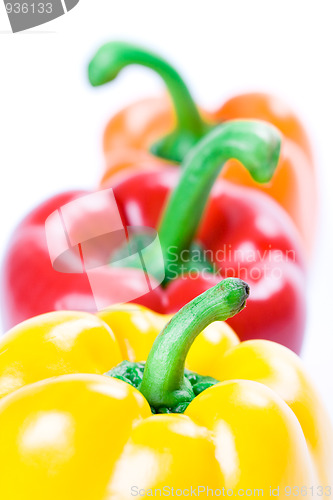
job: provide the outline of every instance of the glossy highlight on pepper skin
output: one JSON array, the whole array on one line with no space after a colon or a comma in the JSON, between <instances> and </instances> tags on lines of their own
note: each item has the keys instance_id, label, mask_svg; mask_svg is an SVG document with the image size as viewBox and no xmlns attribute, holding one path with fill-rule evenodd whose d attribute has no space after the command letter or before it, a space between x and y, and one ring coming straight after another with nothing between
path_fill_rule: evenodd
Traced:
<instances>
[{"instance_id":1,"label":"glossy highlight on pepper skin","mask_svg":"<svg viewBox=\"0 0 333 500\"><path fill-rule=\"evenodd\" d=\"M198 111L188 89L178 72L168 63L158 55L137 46L118 42L111 42L99 48L89 65L89 75L91 83L95 86L105 84L113 80L124 67L133 64L139 64L154 70L164 81L170 95L159 98L148 98L133 103L117 113L109 122L106 128L103 141L106 163L106 167L101 183L104 187L120 180L136 171L152 171L163 169L166 165L165 160L155 155L163 156L171 160L175 160L174 151L186 151L189 143L186 139L189 131L187 123L182 116L193 117L193 124L199 124L198 113L201 118L201 136L220 123L237 119L257 119L266 121L276 126L283 133L282 153L278 167L271 182L263 185L257 185L237 161L231 160L220 174L222 178L237 184L256 188L272 196L289 214L298 228L310 255L313 246L316 222L316 208L317 201L316 178L311 148L308 136L301 122L295 114L283 101L272 95L258 92L242 94L230 98L218 109L213 112ZM195 141L200 139L200 125L189 134ZM182 106L180 97L183 93L186 105ZM184 147L179 148L179 142L183 142ZM177 158L178 163L185 156Z\"/></svg>"},{"instance_id":2,"label":"glossy highlight on pepper skin","mask_svg":"<svg viewBox=\"0 0 333 500\"><path fill-rule=\"evenodd\" d=\"M272 342L257 340L240 343L233 331L223 322L212 323L195 340L187 358L186 366L196 372L218 378L221 382L196 397L183 414L151 415L148 403L140 392L124 382L99 374L104 368L104 362L92 363L76 345L80 338L73 330L74 322L60 312L53 313L53 321L58 316L59 328L44 315L34 319L36 329L41 323L44 334L36 336L34 349L42 354L36 357L30 348L31 332L24 334L33 325L29 321L19 325L15 335L9 331L0 342L0 358L6 352L13 353L13 359L7 358L8 367L21 365L22 387L18 389L13 386L9 395L3 397L0 402L0 497L15 500L51 500L79 498L83 500L127 500L131 498L131 486L136 485L143 489L160 488L166 485L184 489L204 485L210 488L264 488L264 498L269 498L269 486L332 484L332 430L321 401L306 374L298 357L287 349ZM96 337L95 358L103 360L114 352L113 363L118 359L120 349L123 359L146 360L156 336L171 317L159 315L143 307L128 304L120 309L111 308L98 314L104 321L89 314L80 317L82 334L90 338L89 351ZM58 350L58 358L44 346L48 337L55 343L69 348ZM1 365L0 384L7 368ZM29 368L29 380L23 371ZM33 363L27 361L30 355Z\"/></svg>"},{"instance_id":3,"label":"glossy highlight on pepper skin","mask_svg":"<svg viewBox=\"0 0 333 500\"><path fill-rule=\"evenodd\" d=\"M67 373L82 373L103 374L111 364L118 364L122 359L120 349L114 335L101 319L89 313L64 311L48 313L28 320L16 326L0 339L0 398L24 386L40 380L55 376L62 372Z\"/></svg>"}]
</instances>

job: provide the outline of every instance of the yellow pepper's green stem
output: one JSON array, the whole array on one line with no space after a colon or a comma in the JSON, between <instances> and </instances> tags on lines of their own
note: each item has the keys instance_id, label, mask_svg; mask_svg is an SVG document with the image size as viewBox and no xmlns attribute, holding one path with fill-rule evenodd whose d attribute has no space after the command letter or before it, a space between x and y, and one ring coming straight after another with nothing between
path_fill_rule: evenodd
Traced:
<instances>
[{"instance_id":1,"label":"yellow pepper's green stem","mask_svg":"<svg viewBox=\"0 0 333 500\"><path fill-rule=\"evenodd\" d=\"M187 86L177 71L166 61L154 53L134 45L122 42L110 42L101 47L90 62L88 69L89 82L94 86L99 86L114 80L122 69L133 64L145 66L155 71L164 81L168 89L173 103L177 121L176 130L152 146L153 153L157 155L177 162L181 162L193 145L205 134L209 127L202 119Z\"/></svg>"},{"instance_id":2,"label":"yellow pepper's green stem","mask_svg":"<svg viewBox=\"0 0 333 500\"><path fill-rule=\"evenodd\" d=\"M162 408L174 408L180 405L189 403L195 396L191 384L184 376L185 361L189 350L196 337L211 323L215 321L223 321L235 315L243 309L249 294L249 286L242 280L235 278L228 278L197 297L175 314L156 339L150 352L145 367L142 382L139 389L146 398L151 406L157 409Z\"/></svg>"}]
</instances>

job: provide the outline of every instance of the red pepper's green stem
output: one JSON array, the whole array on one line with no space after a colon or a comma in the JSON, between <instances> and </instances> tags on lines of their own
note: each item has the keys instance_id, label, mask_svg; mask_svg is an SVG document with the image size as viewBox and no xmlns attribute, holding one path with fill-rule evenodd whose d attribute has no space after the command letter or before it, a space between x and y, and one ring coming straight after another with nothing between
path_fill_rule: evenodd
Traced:
<instances>
[{"instance_id":1,"label":"red pepper's green stem","mask_svg":"<svg viewBox=\"0 0 333 500\"><path fill-rule=\"evenodd\" d=\"M225 163L232 158L239 160L249 172L254 180L261 183L265 183L271 180L278 163L281 144L281 136L276 128L264 122L242 120L244 121L231 121L219 126L212 131L194 147L183 166L179 183L172 193L165 210L159 228L159 236L165 261L166 281L171 278L170 269L170 264L175 261L175 253L181 261L181 254L184 249L188 249L193 240L201 220L213 185Z\"/></svg>"},{"instance_id":2,"label":"red pepper's green stem","mask_svg":"<svg viewBox=\"0 0 333 500\"><path fill-rule=\"evenodd\" d=\"M90 83L94 86L99 86L114 80L122 69L133 64L141 65L149 68L158 73L165 83L171 96L175 111L177 123L176 130L170 135L162 139L152 147L154 153L168 159L180 162L195 143L206 133L208 126L202 119L190 93L179 73L165 60L149 51L131 44L120 42L110 42L101 47L90 62L88 72Z\"/></svg>"},{"instance_id":3,"label":"red pepper's green stem","mask_svg":"<svg viewBox=\"0 0 333 500\"><path fill-rule=\"evenodd\" d=\"M184 376L185 361L189 350L195 339L209 324L215 321L223 321L235 315L243 309L249 294L249 286L243 281L236 278L228 278L197 297L175 314L156 339L151 350L146 363L140 390L152 407L157 408L167 407L172 409L182 403L188 403L195 397L190 383Z\"/></svg>"}]
</instances>

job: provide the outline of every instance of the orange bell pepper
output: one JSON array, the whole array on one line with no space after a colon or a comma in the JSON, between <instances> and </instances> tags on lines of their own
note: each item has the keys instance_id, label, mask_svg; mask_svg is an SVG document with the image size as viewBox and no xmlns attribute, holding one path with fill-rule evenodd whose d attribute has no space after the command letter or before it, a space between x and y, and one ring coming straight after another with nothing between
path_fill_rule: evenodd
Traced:
<instances>
[{"instance_id":1,"label":"orange bell pepper","mask_svg":"<svg viewBox=\"0 0 333 500\"><path fill-rule=\"evenodd\" d=\"M309 253L313 243L316 218L316 179L310 143L302 124L292 111L281 101L272 95L260 93L243 94L230 99L214 113L199 111L181 77L168 63L152 53L128 44L112 42L105 45L96 53L89 66L89 77L92 85L97 86L112 81L123 68L131 64L139 64L154 70L164 79L173 102L166 96L159 98L148 98L134 103L117 113L108 123L104 136L104 150L106 158L106 167L101 183L105 188L135 170L141 169L156 170L168 165L167 161L180 162L192 146L216 124L229 120L240 119L260 119L274 124L283 134L281 158L272 181L263 185L258 185L237 161L231 160L221 174L222 177L237 184L255 187L272 196L290 214L303 238Z\"/></svg>"}]
</instances>

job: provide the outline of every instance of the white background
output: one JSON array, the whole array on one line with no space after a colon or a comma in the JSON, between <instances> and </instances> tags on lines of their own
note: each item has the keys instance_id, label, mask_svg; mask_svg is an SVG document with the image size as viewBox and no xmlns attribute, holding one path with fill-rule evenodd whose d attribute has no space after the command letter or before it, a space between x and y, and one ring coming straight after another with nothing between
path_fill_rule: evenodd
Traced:
<instances>
[{"instance_id":1,"label":"white background","mask_svg":"<svg viewBox=\"0 0 333 500\"><path fill-rule=\"evenodd\" d=\"M160 93L164 86L158 78L147 70L133 67L123 72L116 82L99 90L89 88L86 77L86 67L89 57L100 44L111 39L123 39L139 42L161 52L179 68L190 83L195 99L203 106L214 109L225 99L241 91L256 90L273 92L292 104L305 123L313 140L320 183L321 213L316 255L309 290L309 314L307 338L302 355L333 417L333 330L332 325L333 303L332 238L333 190L333 84L332 61L333 39L333 7L331 1L281 0L207 1L187 0L81 0L78 6L67 15L32 31L16 35L10 34L4 6L0 4L0 197L1 206L0 259L9 236L15 225L28 210L53 193L74 188L89 188L96 186L102 170L101 135L105 124L111 114L133 99Z\"/></svg>"}]
</instances>

